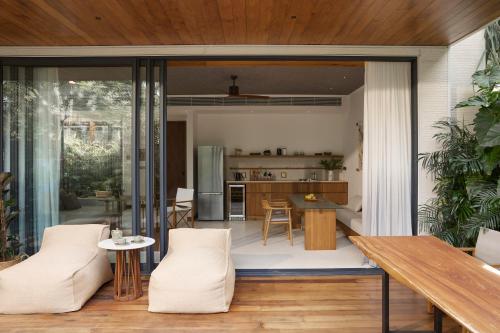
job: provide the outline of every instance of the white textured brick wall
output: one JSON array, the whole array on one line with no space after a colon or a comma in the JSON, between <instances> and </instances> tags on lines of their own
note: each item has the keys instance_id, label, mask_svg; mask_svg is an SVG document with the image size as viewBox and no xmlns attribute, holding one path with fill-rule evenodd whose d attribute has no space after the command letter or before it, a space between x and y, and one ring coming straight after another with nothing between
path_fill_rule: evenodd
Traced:
<instances>
[{"instance_id":1,"label":"white textured brick wall","mask_svg":"<svg viewBox=\"0 0 500 333\"><path fill-rule=\"evenodd\" d=\"M471 82L471 76L476 70L484 68L484 53L485 49L484 32L484 28L468 37L450 46L448 55L449 91L450 106L452 109L451 114L461 121L463 120L466 124L471 124L477 108L467 108L453 109L456 104L466 99L474 94L473 88Z\"/></svg>"},{"instance_id":2,"label":"white textured brick wall","mask_svg":"<svg viewBox=\"0 0 500 333\"><path fill-rule=\"evenodd\" d=\"M437 121L449 116L448 81L448 50L444 48L439 49L423 49L421 54L418 59L418 138L419 153L431 151L439 148L432 137L436 132L432 125ZM420 167L418 177L419 181L418 192L418 199L420 205L433 196L432 190L434 185L432 179L429 178L424 170Z\"/></svg>"}]
</instances>

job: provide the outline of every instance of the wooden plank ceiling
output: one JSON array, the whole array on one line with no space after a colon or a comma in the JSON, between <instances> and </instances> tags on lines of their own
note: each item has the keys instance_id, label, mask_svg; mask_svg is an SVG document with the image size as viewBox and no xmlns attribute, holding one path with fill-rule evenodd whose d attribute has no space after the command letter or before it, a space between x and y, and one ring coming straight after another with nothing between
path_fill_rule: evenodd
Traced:
<instances>
[{"instance_id":1,"label":"wooden plank ceiling","mask_svg":"<svg viewBox=\"0 0 500 333\"><path fill-rule=\"evenodd\" d=\"M215 45L219 44L346 45L448 45L485 25L500 16L500 0L254 0L37 0L0 0L0 45L8 46L137 45Z\"/></svg>"}]
</instances>

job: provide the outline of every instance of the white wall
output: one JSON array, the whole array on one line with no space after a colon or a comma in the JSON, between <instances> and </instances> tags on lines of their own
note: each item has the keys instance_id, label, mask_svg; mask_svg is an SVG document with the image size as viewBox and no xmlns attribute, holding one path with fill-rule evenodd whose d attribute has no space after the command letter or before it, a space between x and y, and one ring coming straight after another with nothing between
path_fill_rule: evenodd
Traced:
<instances>
[{"instance_id":1,"label":"white wall","mask_svg":"<svg viewBox=\"0 0 500 333\"><path fill-rule=\"evenodd\" d=\"M242 149L244 155L253 152L262 152L269 148L275 155L277 147L286 147L288 155L292 155L295 151L310 155L316 153L328 151L334 154L343 154L344 126L348 111L348 99L344 98L343 107L309 107L293 107L293 109L280 107L273 107L259 108L258 112L245 107L240 107L238 111L229 107L224 107L223 112L215 113L197 112L196 145L220 145L226 148L226 155L233 155L235 147ZM294 159L268 159L264 158L248 159L229 159L226 160L226 167L238 167L242 168L253 167L292 167L318 166L321 158L307 159L300 158ZM287 179L296 179L309 177L313 170L284 170L287 174ZM314 170L319 178L324 176L322 170ZM278 180L282 170L274 170ZM231 177L230 170L226 170L230 179ZM245 168L246 173L249 177L249 171Z\"/></svg>"},{"instance_id":2,"label":"white wall","mask_svg":"<svg viewBox=\"0 0 500 333\"><path fill-rule=\"evenodd\" d=\"M436 150L438 146L432 137L437 132L432 126L437 121L450 116L450 111L448 93L448 56L446 48L426 48L422 50L417 62L418 66L418 151L421 153ZM434 182L420 166L418 173L418 203L422 204L433 196L433 192Z\"/></svg>"},{"instance_id":3,"label":"white wall","mask_svg":"<svg viewBox=\"0 0 500 333\"><path fill-rule=\"evenodd\" d=\"M448 59L449 67L448 71L449 75L449 91L450 107L452 108L458 103L466 99L474 94L471 77L474 72L484 68L484 53L485 49L484 28L468 37L454 44L449 47ZM463 121L467 124L471 124L477 110L477 108L461 108L452 110L451 114L457 117L458 120Z\"/></svg>"},{"instance_id":4,"label":"white wall","mask_svg":"<svg viewBox=\"0 0 500 333\"><path fill-rule=\"evenodd\" d=\"M359 162L358 153L358 129L356 124L362 124L363 120L364 104L364 87L361 87L349 95L350 103L350 109L346 118L346 121L344 129L344 143L343 148L345 172L346 178L349 182L348 189L349 197L356 195L362 195L362 171L359 167L358 160Z\"/></svg>"},{"instance_id":5,"label":"white wall","mask_svg":"<svg viewBox=\"0 0 500 333\"><path fill-rule=\"evenodd\" d=\"M268 112L233 114L198 114L198 132L197 145L223 145L228 149L227 153L232 154L235 148L243 149L244 154L251 152L261 152L265 149L271 149L274 154L277 147L288 147L288 155L296 151L302 151L309 155L316 152L330 151L338 154L342 154L343 138L343 130L346 114L338 112L326 112L316 113L304 110L303 113L284 113L274 114L271 107Z\"/></svg>"}]
</instances>

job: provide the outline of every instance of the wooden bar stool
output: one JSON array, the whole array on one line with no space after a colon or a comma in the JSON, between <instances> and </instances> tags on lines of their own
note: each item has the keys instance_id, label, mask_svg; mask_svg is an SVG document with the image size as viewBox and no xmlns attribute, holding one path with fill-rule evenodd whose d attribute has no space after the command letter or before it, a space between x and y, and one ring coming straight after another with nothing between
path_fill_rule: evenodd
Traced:
<instances>
[{"instance_id":1,"label":"wooden bar stool","mask_svg":"<svg viewBox=\"0 0 500 333\"><path fill-rule=\"evenodd\" d=\"M288 238L290 241L291 246L293 246L292 220L291 215L291 208L284 202L273 202L272 204L267 200L262 200L262 206L266 212L265 217L263 225L263 237L264 245L266 245L268 237L269 229L271 224L275 224L288 225L287 232L288 230Z\"/></svg>"}]
</instances>

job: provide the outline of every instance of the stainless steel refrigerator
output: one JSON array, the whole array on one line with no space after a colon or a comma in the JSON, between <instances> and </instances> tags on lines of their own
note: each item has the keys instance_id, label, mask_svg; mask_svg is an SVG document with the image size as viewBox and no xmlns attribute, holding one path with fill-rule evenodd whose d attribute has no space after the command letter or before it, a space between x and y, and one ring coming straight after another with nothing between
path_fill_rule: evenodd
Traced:
<instances>
[{"instance_id":1,"label":"stainless steel refrigerator","mask_svg":"<svg viewBox=\"0 0 500 333\"><path fill-rule=\"evenodd\" d=\"M198 220L224 220L224 170L223 166L224 154L224 148L220 146L198 146L198 192L198 200L197 204Z\"/></svg>"}]
</instances>

